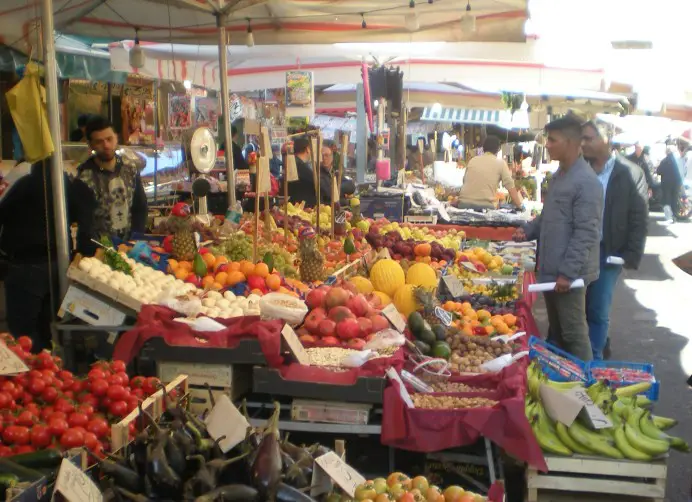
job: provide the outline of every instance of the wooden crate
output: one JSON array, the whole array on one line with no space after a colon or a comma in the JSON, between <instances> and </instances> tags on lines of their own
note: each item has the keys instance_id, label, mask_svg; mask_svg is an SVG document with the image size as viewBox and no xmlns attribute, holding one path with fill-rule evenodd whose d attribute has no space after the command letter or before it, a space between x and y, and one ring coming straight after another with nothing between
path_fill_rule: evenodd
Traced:
<instances>
[{"instance_id":1,"label":"wooden crate","mask_svg":"<svg viewBox=\"0 0 692 502\"><path fill-rule=\"evenodd\" d=\"M67 269L67 277L71 280L80 284L107 297L120 304L139 313L142 307L142 303L123 292L116 289L109 285L95 279L85 272L77 267L77 260Z\"/></svg>"},{"instance_id":2,"label":"wooden crate","mask_svg":"<svg viewBox=\"0 0 692 502\"><path fill-rule=\"evenodd\" d=\"M608 494L635 497L640 501L642 497L652 499L657 502L664 502L667 473L667 457L649 462L642 462L596 458L583 456L561 457L546 455L545 457L549 472L544 474L531 467L527 469L527 502L539 502L539 491L550 490L556 492L586 492L594 494Z\"/></svg>"}]
</instances>

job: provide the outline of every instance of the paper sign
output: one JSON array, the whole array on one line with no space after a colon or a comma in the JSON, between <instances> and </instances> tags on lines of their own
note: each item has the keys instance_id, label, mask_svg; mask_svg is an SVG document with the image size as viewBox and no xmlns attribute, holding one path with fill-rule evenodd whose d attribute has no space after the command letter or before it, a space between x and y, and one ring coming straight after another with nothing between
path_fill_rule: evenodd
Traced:
<instances>
[{"instance_id":1,"label":"paper sign","mask_svg":"<svg viewBox=\"0 0 692 502\"><path fill-rule=\"evenodd\" d=\"M607 264L618 265L624 265L625 263L624 259L620 257L616 256L608 256L606 260Z\"/></svg>"},{"instance_id":2,"label":"paper sign","mask_svg":"<svg viewBox=\"0 0 692 502\"><path fill-rule=\"evenodd\" d=\"M299 364L304 365L310 365L310 359L298 337L293 329L290 325L286 324L282 330L281 334L291 352L295 357Z\"/></svg>"},{"instance_id":3,"label":"paper sign","mask_svg":"<svg viewBox=\"0 0 692 502\"><path fill-rule=\"evenodd\" d=\"M398 388L400 395L409 408L416 408L403 382L398 374L395 369L390 367L386 372L386 375L392 380L398 382Z\"/></svg>"},{"instance_id":4,"label":"paper sign","mask_svg":"<svg viewBox=\"0 0 692 502\"><path fill-rule=\"evenodd\" d=\"M381 312L390 322L395 328L395 329L401 333L405 332L406 326L406 322L402 316L399 312L394 304L388 304Z\"/></svg>"},{"instance_id":5,"label":"paper sign","mask_svg":"<svg viewBox=\"0 0 692 502\"><path fill-rule=\"evenodd\" d=\"M471 271L478 273L479 272L475 265L473 263L469 262L460 262L462 266L466 268Z\"/></svg>"},{"instance_id":6,"label":"paper sign","mask_svg":"<svg viewBox=\"0 0 692 502\"><path fill-rule=\"evenodd\" d=\"M413 388L419 392L428 393L434 392L434 389L421 380L417 377L406 370L401 370L401 378L406 381L406 383L410 384Z\"/></svg>"},{"instance_id":7,"label":"paper sign","mask_svg":"<svg viewBox=\"0 0 692 502\"><path fill-rule=\"evenodd\" d=\"M539 283L531 284L527 287L529 292L539 292L554 291L556 284L556 282L548 282L546 283ZM570 289L581 288L585 286L584 280L580 278L571 283Z\"/></svg>"},{"instance_id":8,"label":"paper sign","mask_svg":"<svg viewBox=\"0 0 692 502\"><path fill-rule=\"evenodd\" d=\"M65 458L61 463L53 494L52 501L55 497L55 493L59 492L68 502L97 502L103 500L102 494L94 482L81 470L69 460Z\"/></svg>"},{"instance_id":9,"label":"paper sign","mask_svg":"<svg viewBox=\"0 0 692 502\"><path fill-rule=\"evenodd\" d=\"M343 210L341 210L336 212L335 219L335 223L338 224L344 224L346 221L346 212Z\"/></svg>"},{"instance_id":10,"label":"paper sign","mask_svg":"<svg viewBox=\"0 0 692 502\"><path fill-rule=\"evenodd\" d=\"M341 488L351 497L355 497L355 491L358 486L367 480L350 466L346 463L334 452L330 452L315 459L315 464L322 470Z\"/></svg>"},{"instance_id":11,"label":"paper sign","mask_svg":"<svg viewBox=\"0 0 692 502\"><path fill-rule=\"evenodd\" d=\"M234 405L226 394L223 394L216 399L215 405L205 420L208 432L212 439L216 440L224 435L226 438L219 442L221 450L226 453L245 439L248 427L250 426L246 419Z\"/></svg>"},{"instance_id":12,"label":"paper sign","mask_svg":"<svg viewBox=\"0 0 692 502\"><path fill-rule=\"evenodd\" d=\"M447 290L452 297L456 299L462 297L464 294L464 289L463 284L458 277L451 275L442 275L442 280Z\"/></svg>"},{"instance_id":13,"label":"paper sign","mask_svg":"<svg viewBox=\"0 0 692 502\"><path fill-rule=\"evenodd\" d=\"M542 402L549 416L555 420L560 422L569 427L584 409L585 416L591 424L594 429L599 429L612 427L612 423L593 402L583 387L579 386L563 392L541 383L539 391Z\"/></svg>"},{"instance_id":14,"label":"paper sign","mask_svg":"<svg viewBox=\"0 0 692 502\"><path fill-rule=\"evenodd\" d=\"M434 312L437 318L446 326L450 326L452 322L452 314L446 311L440 307L435 307L435 308Z\"/></svg>"},{"instance_id":15,"label":"paper sign","mask_svg":"<svg viewBox=\"0 0 692 502\"><path fill-rule=\"evenodd\" d=\"M9 349L4 342L0 342L0 375L13 375L29 371L29 369L20 358Z\"/></svg>"},{"instance_id":16,"label":"paper sign","mask_svg":"<svg viewBox=\"0 0 692 502\"><path fill-rule=\"evenodd\" d=\"M501 335L492 337L492 340L496 340L501 342L504 343L508 343L514 340L526 335L526 333L524 332L518 332L512 335Z\"/></svg>"}]
</instances>

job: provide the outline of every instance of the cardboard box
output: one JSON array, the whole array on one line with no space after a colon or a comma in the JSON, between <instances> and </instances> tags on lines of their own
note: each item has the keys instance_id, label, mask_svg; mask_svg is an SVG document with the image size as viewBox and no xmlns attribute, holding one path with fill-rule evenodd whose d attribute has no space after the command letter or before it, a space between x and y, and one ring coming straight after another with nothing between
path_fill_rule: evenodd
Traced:
<instances>
[{"instance_id":1,"label":"cardboard box","mask_svg":"<svg viewBox=\"0 0 692 502\"><path fill-rule=\"evenodd\" d=\"M87 290L72 284L68 289L57 315L62 318L67 312L91 325L100 326L118 326L123 324L127 315L125 311L95 296Z\"/></svg>"},{"instance_id":2,"label":"cardboard box","mask_svg":"<svg viewBox=\"0 0 692 502\"><path fill-rule=\"evenodd\" d=\"M211 408L206 383L210 386L214 395L227 394L233 401L251 389L252 385L252 367L247 365L229 365L179 362L171 361L162 361L157 363L157 373L162 382L168 383L180 374L188 375L189 391L194 400L191 406L196 410L202 411L206 408Z\"/></svg>"},{"instance_id":3,"label":"cardboard box","mask_svg":"<svg viewBox=\"0 0 692 502\"><path fill-rule=\"evenodd\" d=\"M360 198L361 206L361 212L362 216L376 219L384 217L393 222L401 222L403 218L404 202L403 194L398 196L364 196Z\"/></svg>"}]
</instances>

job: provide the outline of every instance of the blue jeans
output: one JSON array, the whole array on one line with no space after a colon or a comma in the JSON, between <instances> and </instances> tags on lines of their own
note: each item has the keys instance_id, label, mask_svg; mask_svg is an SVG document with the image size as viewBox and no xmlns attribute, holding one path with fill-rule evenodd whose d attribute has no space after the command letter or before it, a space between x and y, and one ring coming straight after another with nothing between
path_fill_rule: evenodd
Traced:
<instances>
[{"instance_id":1,"label":"blue jeans","mask_svg":"<svg viewBox=\"0 0 692 502\"><path fill-rule=\"evenodd\" d=\"M618 265L611 265L606 263L607 256L601 252L600 273L599 278L588 286L586 296L586 306L587 320L593 355L594 360L603 360L603 351L607 343L609 326L609 316L613 295L622 267Z\"/></svg>"}]
</instances>

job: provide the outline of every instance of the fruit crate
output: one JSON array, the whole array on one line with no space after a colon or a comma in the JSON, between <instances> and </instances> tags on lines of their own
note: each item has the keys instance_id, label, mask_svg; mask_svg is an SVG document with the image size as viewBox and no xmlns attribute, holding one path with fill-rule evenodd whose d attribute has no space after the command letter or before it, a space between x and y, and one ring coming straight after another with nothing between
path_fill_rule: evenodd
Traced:
<instances>
[{"instance_id":1,"label":"fruit crate","mask_svg":"<svg viewBox=\"0 0 692 502\"><path fill-rule=\"evenodd\" d=\"M539 338L532 336L529 342L529 357L539 362L543 371L551 380L563 382L566 381L576 381L587 383L589 380L588 368L586 363L553 345L546 342Z\"/></svg>"},{"instance_id":2,"label":"fruit crate","mask_svg":"<svg viewBox=\"0 0 692 502\"><path fill-rule=\"evenodd\" d=\"M652 499L656 502L664 502L667 476L667 457L649 462L641 462L625 460L601 459L580 456L568 457L559 457L546 454L545 458L548 468L548 473L542 473L529 465L527 472L527 502L538 502L541 491L578 493L623 495L633 497ZM585 500L581 495L572 500Z\"/></svg>"},{"instance_id":3,"label":"fruit crate","mask_svg":"<svg viewBox=\"0 0 692 502\"><path fill-rule=\"evenodd\" d=\"M642 394L653 401L658 400L660 384L655 377L653 364L615 361L592 361L588 363L588 370L589 384L599 380L608 380L611 387L616 388L630 385L642 382L651 382L651 388L646 392Z\"/></svg>"}]
</instances>

